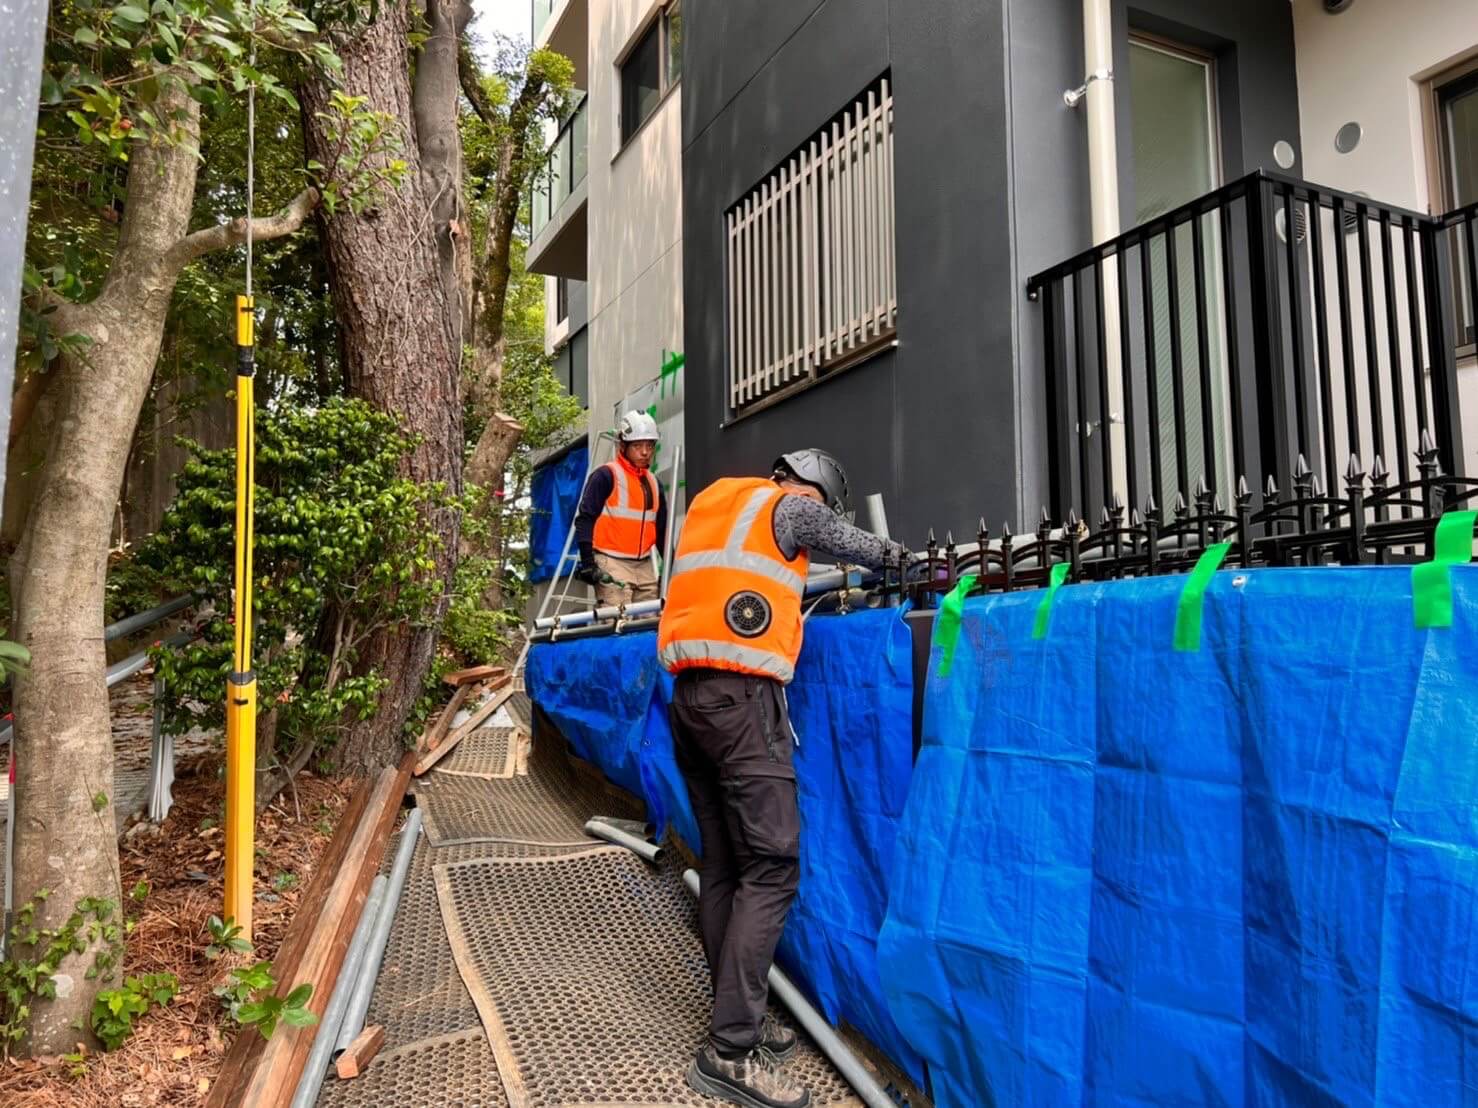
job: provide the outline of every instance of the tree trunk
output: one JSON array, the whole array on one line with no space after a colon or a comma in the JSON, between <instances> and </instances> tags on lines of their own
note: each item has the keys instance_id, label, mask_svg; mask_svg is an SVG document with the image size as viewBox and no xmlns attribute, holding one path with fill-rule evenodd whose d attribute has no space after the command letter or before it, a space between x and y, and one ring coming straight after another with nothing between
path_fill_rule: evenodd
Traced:
<instances>
[{"instance_id":1,"label":"tree trunk","mask_svg":"<svg viewBox=\"0 0 1478 1108\"><path fill-rule=\"evenodd\" d=\"M30 671L16 680L14 749L17 767L15 869L18 906L43 888L51 891L37 915L40 927L59 927L85 897L120 898L113 802L113 753L103 638L105 565L112 517L138 414L151 382L173 286L173 276L157 263L188 229L196 176L199 105L175 89L160 114L180 113L182 140L138 145L130 167L135 200L127 205L112 268L99 298L83 307L62 307L67 329L92 338L85 361L64 356L56 369L64 394L39 496L11 569L17 639L32 651ZM103 944L95 941L63 962L56 977L57 1000L34 1005L28 1047L36 1055L72 1050L79 1037L72 1022L84 1025L101 982L84 976Z\"/></svg>"},{"instance_id":2,"label":"tree trunk","mask_svg":"<svg viewBox=\"0 0 1478 1108\"><path fill-rule=\"evenodd\" d=\"M327 252L334 281L333 296L344 345L345 371L351 393L396 416L421 441L406 464L407 475L418 481L440 481L452 492L461 494L462 430L457 329L443 282L437 230L428 219L429 203L419 172L419 147L412 126L410 78L406 61L408 15L404 4L382 5L377 20L338 46L343 65L340 83L349 94L366 97L366 108L387 114L402 127L402 156L412 169L404 184L358 215L343 209L327 221ZM372 719L353 723L339 750L341 764L350 772L369 773L395 760L402 750L401 729L418 697L433 654L444 603L428 626L396 626L376 633L360 652L358 672L374 669L389 682ZM309 146L315 159L332 165L330 140L317 113L326 111L333 86L315 79L303 88L309 122ZM442 542L436 556L437 570L449 593L458 542L459 520L450 510L427 522Z\"/></svg>"},{"instance_id":3,"label":"tree trunk","mask_svg":"<svg viewBox=\"0 0 1478 1108\"><path fill-rule=\"evenodd\" d=\"M463 193L463 169L458 117L460 94L458 63L459 42L472 13L467 0L426 0L425 14L430 30L416 63L413 99L415 129L420 155L420 179L429 208L437 246L440 278L445 299L452 308L451 320L458 352L470 319L471 305L461 294L459 275L470 270L470 239L466 232L466 214Z\"/></svg>"},{"instance_id":4,"label":"tree trunk","mask_svg":"<svg viewBox=\"0 0 1478 1108\"><path fill-rule=\"evenodd\" d=\"M171 140L161 135L134 147L129 172L129 197L107 277L97 298L84 305L60 303L53 320L60 333L81 333L92 340L83 360L64 356L55 370L62 397L38 495L10 569L16 639L29 648L33 662L16 682L14 748L16 767L15 904L22 905L43 888L50 891L35 916L38 928L59 928L87 896L112 901L118 919L120 890L113 806L113 753L103 637L105 569L113 514L138 416L152 380L175 282L184 266L205 253L241 242L246 226L242 219L187 235L197 174L199 106L178 81L162 83L156 113L176 128ZM85 977L103 943L84 934L84 949L65 958L55 976L57 999L34 1004L26 1047L34 1054L58 1054L76 1045L102 981ZM253 223L259 240L295 231L318 199L309 189L278 217Z\"/></svg>"},{"instance_id":5,"label":"tree trunk","mask_svg":"<svg viewBox=\"0 0 1478 1108\"><path fill-rule=\"evenodd\" d=\"M466 480L484 489L488 495L483 507L488 525L486 536L481 542L481 552L488 556L498 557L503 548L502 534L503 526L506 468L524 428L518 422L502 414L495 414L488 422L467 465ZM500 558L497 564L497 570L483 598L485 606L492 610L503 606L503 574L506 567Z\"/></svg>"}]
</instances>

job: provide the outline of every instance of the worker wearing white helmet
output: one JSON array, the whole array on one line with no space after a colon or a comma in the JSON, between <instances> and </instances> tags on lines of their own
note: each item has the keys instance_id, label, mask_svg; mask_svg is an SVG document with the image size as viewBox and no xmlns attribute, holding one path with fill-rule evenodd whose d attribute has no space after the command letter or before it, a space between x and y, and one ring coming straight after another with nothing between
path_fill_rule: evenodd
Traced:
<instances>
[{"instance_id":1,"label":"worker wearing white helmet","mask_svg":"<svg viewBox=\"0 0 1478 1108\"><path fill-rule=\"evenodd\" d=\"M659 437L655 419L645 411L627 411L618 424L616 458L595 470L588 478L576 516L575 535L580 557L576 577L594 587L598 607L658 599L659 581L651 553L666 533L667 505L664 493L651 468Z\"/></svg>"}]
</instances>

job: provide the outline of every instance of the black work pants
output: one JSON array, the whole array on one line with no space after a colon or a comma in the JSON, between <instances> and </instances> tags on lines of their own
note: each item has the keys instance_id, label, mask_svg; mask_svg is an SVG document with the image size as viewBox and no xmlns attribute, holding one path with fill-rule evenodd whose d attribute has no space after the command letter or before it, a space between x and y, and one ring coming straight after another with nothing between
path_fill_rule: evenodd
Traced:
<instances>
[{"instance_id":1,"label":"black work pants","mask_svg":"<svg viewBox=\"0 0 1478 1108\"><path fill-rule=\"evenodd\" d=\"M792 756L792 734L781 684L773 680L709 670L681 672L676 682L672 714L677 761L685 779L702 840L699 922L715 995L710 1037L716 1048L730 1053L756 1046L768 1000L768 971L799 881L800 824Z\"/></svg>"}]
</instances>

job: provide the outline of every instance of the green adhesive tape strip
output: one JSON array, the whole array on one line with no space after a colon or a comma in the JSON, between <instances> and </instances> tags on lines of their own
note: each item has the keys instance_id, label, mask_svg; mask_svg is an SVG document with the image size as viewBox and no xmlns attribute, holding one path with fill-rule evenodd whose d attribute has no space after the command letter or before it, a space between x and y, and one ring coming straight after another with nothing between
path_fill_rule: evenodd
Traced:
<instances>
[{"instance_id":1,"label":"green adhesive tape strip","mask_svg":"<svg viewBox=\"0 0 1478 1108\"><path fill-rule=\"evenodd\" d=\"M1435 556L1432 561L1414 566L1412 570L1413 607L1416 628L1450 627L1453 622L1453 601L1449 569L1453 565L1466 564L1471 561L1475 522L1478 518L1478 511L1446 512L1439 521L1435 533Z\"/></svg>"},{"instance_id":2,"label":"green adhesive tape strip","mask_svg":"<svg viewBox=\"0 0 1478 1108\"><path fill-rule=\"evenodd\" d=\"M1048 630L1052 605L1058 591L1065 581L1070 569L1070 563L1059 563L1051 567L1049 583L1045 594L1037 607L1033 633L1033 639L1041 639L1045 637Z\"/></svg>"},{"instance_id":3,"label":"green adhesive tape strip","mask_svg":"<svg viewBox=\"0 0 1478 1108\"><path fill-rule=\"evenodd\" d=\"M960 578L956 586L944 599L935 622L934 641L941 649L941 660L937 674L940 679L949 678L960 631L965 599L977 578L973 575L967 575Z\"/></svg>"},{"instance_id":4,"label":"green adhesive tape strip","mask_svg":"<svg viewBox=\"0 0 1478 1108\"><path fill-rule=\"evenodd\" d=\"M1199 652L1200 646L1205 592L1212 578L1221 565L1232 544L1224 542L1209 546L1199 558L1182 591L1178 603L1174 637L1174 650L1184 652Z\"/></svg>"}]
</instances>

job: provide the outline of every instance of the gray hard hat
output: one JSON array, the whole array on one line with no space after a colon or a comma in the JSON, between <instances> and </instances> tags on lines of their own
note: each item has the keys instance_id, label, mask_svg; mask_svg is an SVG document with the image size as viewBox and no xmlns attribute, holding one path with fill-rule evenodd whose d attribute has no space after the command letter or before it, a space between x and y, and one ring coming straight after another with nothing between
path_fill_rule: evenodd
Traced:
<instances>
[{"instance_id":1,"label":"gray hard hat","mask_svg":"<svg viewBox=\"0 0 1478 1108\"><path fill-rule=\"evenodd\" d=\"M815 448L809 448L783 454L774 464L774 469L787 471L799 480L816 487L823 495L826 503L839 515L849 515L852 509L850 493L846 472L837 459L825 451Z\"/></svg>"}]
</instances>

